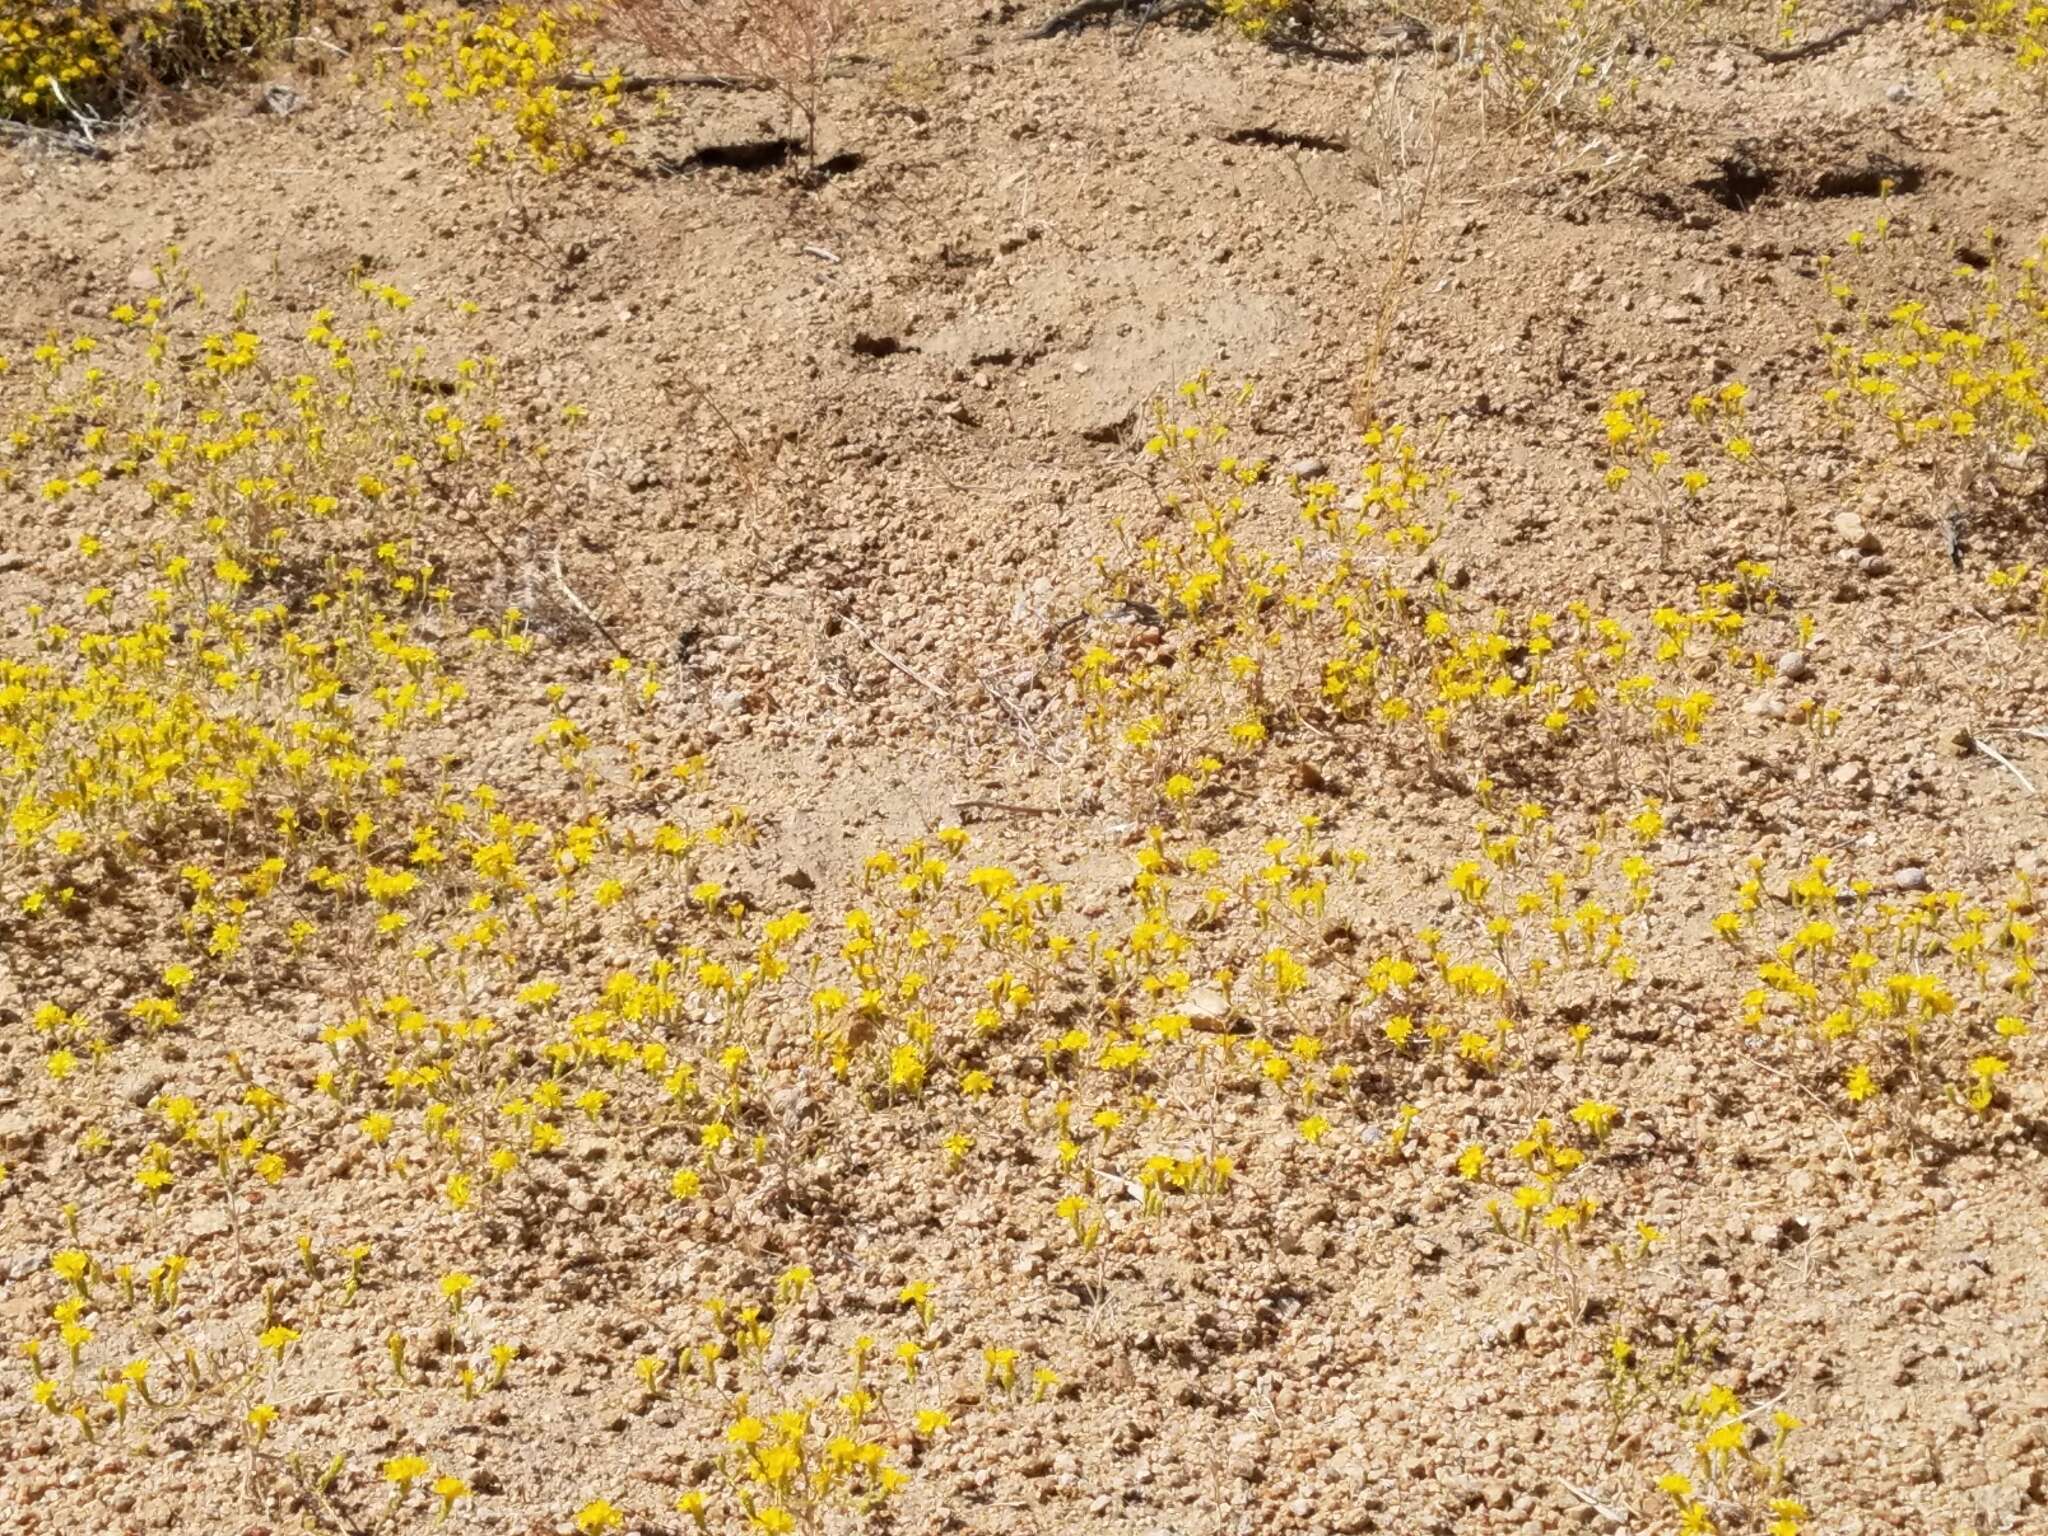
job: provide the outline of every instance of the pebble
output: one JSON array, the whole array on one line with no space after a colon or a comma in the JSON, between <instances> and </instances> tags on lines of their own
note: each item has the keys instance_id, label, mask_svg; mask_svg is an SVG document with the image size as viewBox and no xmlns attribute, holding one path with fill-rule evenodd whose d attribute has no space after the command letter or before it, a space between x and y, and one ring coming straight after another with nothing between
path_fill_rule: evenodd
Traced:
<instances>
[{"instance_id":1,"label":"pebble","mask_svg":"<svg viewBox=\"0 0 2048 1536\"><path fill-rule=\"evenodd\" d=\"M139 1068L121 1076L116 1083L116 1093L124 1102L137 1107L145 1107L157 1096L168 1080L162 1071L146 1068Z\"/></svg>"},{"instance_id":2,"label":"pebble","mask_svg":"<svg viewBox=\"0 0 2048 1536\"><path fill-rule=\"evenodd\" d=\"M1928 877L1924 868L1917 866L1905 866L1896 871L1893 877L1893 883L1899 891L1926 891L1929 887Z\"/></svg>"},{"instance_id":3,"label":"pebble","mask_svg":"<svg viewBox=\"0 0 2048 1536\"><path fill-rule=\"evenodd\" d=\"M1779 657L1776 664L1776 672L1782 678L1792 681L1802 681L1811 677L1812 673L1806 653L1801 650L1792 650L1786 652Z\"/></svg>"},{"instance_id":4,"label":"pebble","mask_svg":"<svg viewBox=\"0 0 2048 1536\"><path fill-rule=\"evenodd\" d=\"M1288 467L1288 474L1302 480L1316 480L1325 475L1327 466L1322 459L1315 457L1306 457L1292 462Z\"/></svg>"},{"instance_id":5,"label":"pebble","mask_svg":"<svg viewBox=\"0 0 2048 1536\"><path fill-rule=\"evenodd\" d=\"M1882 541L1869 528L1860 514L1852 510L1845 510L1836 514L1833 520L1834 531L1841 541L1862 555L1875 555L1882 550Z\"/></svg>"}]
</instances>

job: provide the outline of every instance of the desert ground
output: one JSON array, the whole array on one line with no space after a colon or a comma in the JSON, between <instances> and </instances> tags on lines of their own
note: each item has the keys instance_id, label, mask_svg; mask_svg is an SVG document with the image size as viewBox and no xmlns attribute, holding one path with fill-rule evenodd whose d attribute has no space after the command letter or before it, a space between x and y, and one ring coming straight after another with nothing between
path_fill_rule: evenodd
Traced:
<instances>
[{"instance_id":1,"label":"desert ground","mask_svg":"<svg viewBox=\"0 0 2048 1536\"><path fill-rule=\"evenodd\" d=\"M1676 1533L1945 1536L2048 1531L2048 1060L2032 948L2048 861L2048 13L2009 6L1573 4L1097 6L1040 37L1058 5L757 0L665 35L625 12L292 7L189 0L94 31L61 7L12 1L0 31L0 791L0 1527L19 1534L417 1532ZM821 39L814 78L770 43Z\"/></svg>"}]
</instances>

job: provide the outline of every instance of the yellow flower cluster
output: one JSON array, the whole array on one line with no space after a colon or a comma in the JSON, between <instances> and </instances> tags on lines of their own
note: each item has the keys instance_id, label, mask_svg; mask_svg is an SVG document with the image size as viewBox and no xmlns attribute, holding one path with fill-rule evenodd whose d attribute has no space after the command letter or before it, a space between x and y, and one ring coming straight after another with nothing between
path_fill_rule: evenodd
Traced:
<instances>
[{"instance_id":1,"label":"yellow flower cluster","mask_svg":"<svg viewBox=\"0 0 2048 1536\"><path fill-rule=\"evenodd\" d=\"M1217 12L1225 22L1234 27L1246 37L1257 40L1279 26L1299 18L1308 8L1303 0L1217 0Z\"/></svg>"},{"instance_id":2,"label":"yellow flower cluster","mask_svg":"<svg viewBox=\"0 0 2048 1536\"><path fill-rule=\"evenodd\" d=\"M0 118L39 124L112 115L120 108L122 92L148 80L179 80L217 68L241 66L251 52L283 39L287 10L264 0L136 0L127 4L11 4L0 17Z\"/></svg>"},{"instance_id":3,"label":"yellow flower cluster","mask_svg":"<svg viewBox=\"0 0 2048 1536\"><path fill-rule=\"evenodd\" d=\"M24 379L36 402L5 440L0 479L22 482L88 529L113 497L138 493L186 542L175 551L113 550L88 531L77 546L89 583L66 614L34 607L34 654L0 660L0 782L8 790L12 875L70 870L88 858L171 860L208 842L232 849L260 834L293 860L292 876L331 896L354 892L394 911L405 889L385 863L416 871L439 861L435 827L491 805L439 807L392 851L376 833L377 816L414 786L402 739L413 727L446 720L469 696L457 666L486 651L523 652L527 643L516 610L462 630L448 619L453 596L435 562L415 553L417 536L447 537L442 497L461 484L478 504L509 512L542 476L548 445L516 437L491 401L492 361L465 356L440 373L384 329L412 300L395 290L364 284L361 323L345 336L333 311L322 311L300 341L274 344L253 329L239 304L231 328L174 335L162 296L113 312L124 333L108 350L92 335L52 339L35 350ZM243 917L279 887L285 865L257 859L187 872L195 921L222 902L212 958L232 952ZM375 519L386 532L358 549L318 548L326 530ZM71 888L32 883L5 895L30 913L76 899ZM355 861L349 875L298 863L319 849Z\"/></svg>"},{"instance_id":4,"label":"yellow flower cluster","mask_svg":"<svg viewBox=\"0 0 2048 1536\"><path fill-rule=\"evenodd\" d=\"M1746 631L1771 608L1767 566L1744 566L1739 581L1702 586L1697 608L1656 610L1646 634L1567 595L1556 607L1520 613L1468 604L1428 557L1439 521L1459 500L1446 472L1425 463L1413 433L1398 427L1369 432L1358 487L1345 497L1332 480L1293 484L1305 530L1286 547L1243 540L1255 490L1271 481L1267 466L1230 453L1226 419L1177 419L1161 404L1147 452L1164 481L1172 531L1140 542L1112 568L1093 608L1138 633L1119 651L1106 636L1082 647L1072 667L1085 732L1135 786L1177 808L1266 755L1276 741L1351 741L1421 765L1437 781L1462 793L1551 774L1588 752L1637 751L1667 782L1721 701L1705 683L1717 672L1756 682L1768 674ZM1652 430L1632 394L1610 414L1610 435L1630 442ZM1695 413L1718 421L1742 399L1726 388ZM1198 379L1181 392L1199 410L1208 388ZM1174 644L1163 655L1153 632L1163 626Z\"/></svg>"},{"instance_id":5,"label":"yellow flower cluster","mask_svg":"<svg viewBox=\"0 0 2048 1536\"><path fill-rule=\"evenodd\" d=\"M0 117L33 123L62 119L72 107L100 108L115 87L124 46L113 22L99 10L74 7L11 7L0 19Z\"/></svg>"},{"instance_id":6,"label":"yellow flower cluster","mask_svg":"<svg viewBox=\"0 0 2048 1536\"><path fill-rule=\"evenodd\" d=\"M1911 1135L1948 1105L1983 1118L2003 1103L2004 1080L2027 1036L2036 990L2034 898L2024 887L2004 902L1979 902L1955 890L1886 891L1869 881L1837 878L1830 860L1822 858L1778 889L1770 888L1762 862L1754 860L1738 888L1734 907L1713 919L1714 932L1755 961L1757 983L1741 1002L1747 1028L1786 1037L1832 1085L1838 1099Z\"/></svg>"},{"instance_id":7,"label":"yellow flower cluster","mask_svg":"<svg viewBox=\"0 0 2048 1536\"><path fill-rule=\"evenodd\" d=\"M1953 493L1972 493L1978 475L2013 490L2040 470L2048 437L2048 394L2041 377L2042 359L2048 355L2048 277L2043 277L2048 235L2020 252L1987 232L1988 252L1958 270L1949 289L1922 297L1882 298L1874 305L1864 301L1849 280L1849 262L1832 262L1825 272L1829 290L1844 317L1821 334L1834 382L1823 398L1846 433L1876 427L1896 451L1935 449L1949 463ZM1888 219L1880 219L1872 234L1851 234L1852 258L1873 263L1894 234Z\"/></svg>"},{"instance_id":8,"label":"yellow flower cluster","mask_svg":"<svg viewBox=\"0 0 2048 1536\"><path fill-rule=\"evenodd\" d=\"M2048 6L2033 0L1947 0L1938 23L1957 35L1975 37L2010 52L2021 75L2036 92L2048 94Z\"/></svg>"},{"instance_id":9,"label":"yellow flower cluster","mask_svg":"<svg viewBox=\"0 0 2048 1536\"><path fill-rule=\"evenodd\" d=\"M1628 71L1638 36L1662 36L1683 8L1658 0L1472 0L1450 26L1457 57L1472 69L1484 106L1515 121L1545 121L1587 113L1606 115L1633 100L1640 84ZM1671 67L1669 55L1657 59L1659 69Z\"/></svg>"},{"instance_id":10,"label":"yellow flower cluster","mask_svg":"<svg viewBox=\"0 0 2048 1536\"><path fill-rule=\"evenodd\" d=\"M561 9L508 4L491 9L411 9L369 27L370 63L358 80L394 90L383 102L386 113L430 117L454 111L459 122L478 126L469 143L471 164L502 163L516 148L535 168L549 173L590 159L627 141L618 119L623 77L614 72L602 77L578 51L599 18L595 6L573 3Z\"/></svg>"}]
</instances>

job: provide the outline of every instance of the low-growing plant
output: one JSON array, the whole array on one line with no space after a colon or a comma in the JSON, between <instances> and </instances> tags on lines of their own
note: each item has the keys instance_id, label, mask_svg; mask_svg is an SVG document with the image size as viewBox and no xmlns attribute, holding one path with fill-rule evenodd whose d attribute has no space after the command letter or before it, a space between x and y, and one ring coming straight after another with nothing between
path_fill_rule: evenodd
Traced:
<instances>
[{"instance_id":1,"label":"low-growing plant","mask_svg":"<svg viewBox=\"0 0 2048 1536\"><path fill-rule=\"evenodd\" d=\"M861 15L860 0L611 0L618 19L656 57L710 73L769 85L801 120L807 156L814 169L817 162L817 129L824 108L827 70L835 54L846 45Z\"/></svg>"}]
</instances>

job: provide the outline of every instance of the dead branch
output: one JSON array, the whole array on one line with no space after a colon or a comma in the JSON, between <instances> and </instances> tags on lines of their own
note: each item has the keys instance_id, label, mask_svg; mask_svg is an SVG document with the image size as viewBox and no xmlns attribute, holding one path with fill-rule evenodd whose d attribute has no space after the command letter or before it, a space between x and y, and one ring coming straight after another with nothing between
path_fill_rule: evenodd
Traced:
<instances>
[{"instance_id":1,"label":"dead branch","mask_svg":"<svg viewBox=\"0 0 2048 1536\"><path fill-rule=\"evenodd\" d=\"M1883 24L1919 6L1923 0L1893 0L1857 20L1850 22L1819 38L1785 49L1759 49L1753 50L1762 62L1774 64L1796 62L1829 52L1864 32Z\"/></svg>"},{"instance_id":2,"label":"dead branch","mask_svg":"<svg viewBox=\"0 0 2048 1536\"><path fill-rule=\"evenodd\" d=\"M909 666L906 662L883 646L844 608L837 608L837 615L863 642L893 668L920 686L950 708L953 704L951 697L942 689Z\"/></svg>"},{"instance_id":3,"label":"dead branch","mask_svg":"<svg viewBox=\"0 0 2048 1536\"><path fill-rule=\"evenodd\" d=\"M632 94L672 88L695 88L737 91L762 91L775 89L774 83L762 77L711 73L624 76L614 81L607 78L580 74L564 75L553 82L557 88L570 91L613 91L623 94Z\"/></svg>"},{"instance_id":4,"label":"dead branch","mask_svg":"<svg viewBox=\"0 0 2048 1536\"><path fill-rule=\"evenodd\" d=\"M553 553L551 574L558 589L576 611L586 619L612 647L615 655L623 657L630 654L604 622L569 586L565 578L561 556L561 546L558 540Z\"/></svg>"},{"instance_id":5,"label":"dead branch","mask_svg":"<svg viewBox=\"0 0 2048 1536\"><path fill-rule=\"evenodd\" d=\"M956 813L969 820L974 819L972 813L979 811L989 811L1011 815L1030 816L1057 816L1065 814L1056 808L1036 806L983 798L955 800L954 807Z\"/></svg>"},{"instance_id":6,"label":"dead branch","mask_svg":"<svg viewBox=\"0 0 2048 1536\"><path fill-rule=\"evenodd\" d=\"M2023 772L2003 754L1981 737L1972 732L1970 736L1970 745L1978 752L2006 770L2030 794L2036 793L2035 787Z\"/></svg>"}]
</instances>

